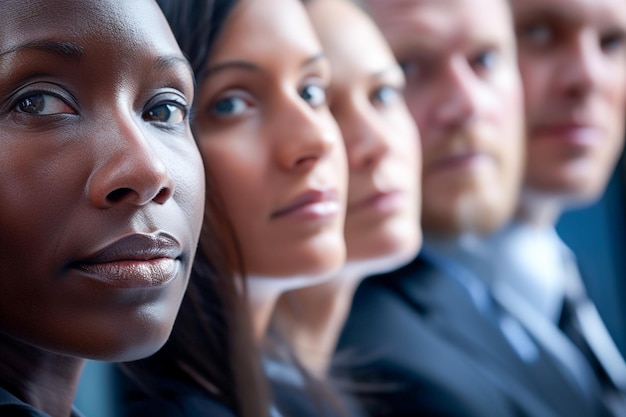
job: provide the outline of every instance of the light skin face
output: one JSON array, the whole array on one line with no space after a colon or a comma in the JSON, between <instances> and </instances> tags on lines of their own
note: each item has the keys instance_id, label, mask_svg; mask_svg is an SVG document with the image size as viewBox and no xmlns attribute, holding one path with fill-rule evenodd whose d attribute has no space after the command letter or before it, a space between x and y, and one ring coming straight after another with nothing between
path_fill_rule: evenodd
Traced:
<instances>
[{"instance_id":1,"label":"light skin face","mask_svg":"<svg viewBox=\"0 0 626 417\"><path fill-rule=\"evenodd\" d=\"M153 353L163 344L169 334L185 288L201 224L204 200L204 177L200 158L185 115L193 97L193 76L156 4L151 1L59 1L4 1L0 21L0 211L0 329L3 339L14 339L38 348L71 356L112 360L131 360Z\"/></svg>"},{"instance_id":2,"label":"light skin face","mask_svg":"<svg viewBox=\"0 0 626 417\"><path fill-rule=\"evenodd\" d=\"M349 181L348 204L345 233L349 261L374 261L387 263L413 256L421 241L419 221L421 163L417 130L402 97L405 82L403 74L392 53L373 23L352 4L339 0L316 0L307 5L310 17L332 66L332 80L329 90L330 108L341 129L349 161Z\"/></svg>"},{"instance_id":3,"label":"light skin face","mask_svg":"<svg viewBox=\"0 0 626 417\"><path fill-rule=\"evenodd\" d=\"M302 4L297 0L270 0L262 2L245 0L238 4L229 17L209 61L207 79L200 85L196 126L197 138L207 170L215 180L242 251L246 273L252 277L283 278L318 276L339 268L345 258L343 231L347 178L346 158L338 128L326 104L325 89L330 81L330 68L311 27Z\"/></svg>"},{"instance_id":4,"label":"light skin face","mask_svg":"<svg viewBox=\"0 0 626 417\"><path fill-rule=\"evenodd\" d=\"M528 138L527 168L525 186L529 191L548 197L558 197L563 205L585 203L596 198L603 190L623 144L624 120L626 116L626 4L620 0L516 0L512 3L519 46L519 63L525 90Z\"/></svg>"},{"instance_id":5,"label":"light skin face","mask_svg":"<svg viewBox=\"0 0 626 417\"><path fill-rule=\"evenodd\" d=\"M425 232L438 235L454 235L464 232L488 233L498 228L510 218L515 207L520 181L523 146L522 125L522 93L515 55L514 38L506 2L502 0L414 0L365 0L366 6L381 29L407 76L406 98L410 111L418 125L422 141L423 161L423 190L422 226Z\"/></svg>"},{"instance_id":6,"label":"light skin face","mask_svg":"<svg viewBox=\"0 0 626 417\"><path fill-rule=\"evenodd\" d=\"M356 6L345 0L314 0L307 3L307 10L332 66L332 79L328 92L330 108L341 129L348 156L350 175L345 233L348 255L348 261L337 277L323 284L289 292L279 301L276 316L288 335L290 343L302 364L315 375L325 378L338 336L348 314L356 287L365 276L391 270L414 257L421 243L421 230L419 222L421 164L417 129L401 96L405 81L401 70L373 22Z\"/></svg>"}]
</instances>

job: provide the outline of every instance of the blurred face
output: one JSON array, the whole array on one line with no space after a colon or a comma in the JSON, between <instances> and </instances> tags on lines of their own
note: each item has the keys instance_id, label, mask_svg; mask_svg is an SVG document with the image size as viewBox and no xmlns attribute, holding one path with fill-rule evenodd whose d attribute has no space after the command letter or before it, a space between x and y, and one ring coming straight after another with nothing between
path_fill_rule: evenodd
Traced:
<instances>
[{"instance_id":1,"label":"blurred face","mask_svg":"<svg viewBox=\"0 0 626 417\"><path fill-rule=\"evenodd\" d=\"M196 129L199 143L208 173L214 178L241 247L246 272L252 276L273 277L315 276L329 273L340 267L346 257L343 232L347 179L345 154L337 126L326 104L325 90L330 80L330 69L299 0L271 0L263 1L243 0L236 7L227 22L210 59L207 77L200 88Z\"/></svg>"},{"instance_id":2,"label":"blurred face","mask_svg":"<svg viewBox=\"0 0 626 417\"><path fill-rule=\"evenodd\" d=\"M404 85L404 77L391 52L372 22L352 4L339 0L315 0L307 6L312 20L332 67L333 76L329 91L330 108L340 127L347 150L349 165L349 181L348 204L345 233L349 261L375 261L394 262L414 255L421 241L419 218L421 164L417 130L401 96Z\"/></svg>"},{"instance_id":3,"label":"blurred face","mask_svg":"<svg viewBox=\"0 0 626 417\"><path fill-rule=\"evenodd\" d=\"M604 189L618 157L623 143L626 95L626 3L620 0L516 0L512 2L519 45L519 62L525 88L528 136L527 170L525 184L528 189L538 193L561 197L565 203L587 202L597 197Z\"/></svg>"},{"instance_id":4,"label":"blurred face","mask_svg":"<svg viewBox=\"0 0 626 417\"><path fill-rule=\"evenodd\" d=\"M64 354L98 359L128 360L151 354L163 344L170 332L187 281L202 219L204 178L201 161L186 120L187 109L193 98L193 83L191 73L156 4L151 1L61 0L57 1L5 1L0 19L0 232L0 332L35 346Z\"/></svg>"},{"instance_id":5,"label":"blurred face","mask_svg":"<svg viewBox=\"0 0 626 417\"><path fill-rule=\"evenodd\" d=\"M514 39L507 2L502 0L366 0L366 4L405 71L407 79L406 97L409 108L420 130L423 153L423 201L422 226L426 232L437 234L455 234L463 232L491 232L510 218L515 206L521 172L522 152L522 96L515 56Z\"/></svg>"}]
</instances>

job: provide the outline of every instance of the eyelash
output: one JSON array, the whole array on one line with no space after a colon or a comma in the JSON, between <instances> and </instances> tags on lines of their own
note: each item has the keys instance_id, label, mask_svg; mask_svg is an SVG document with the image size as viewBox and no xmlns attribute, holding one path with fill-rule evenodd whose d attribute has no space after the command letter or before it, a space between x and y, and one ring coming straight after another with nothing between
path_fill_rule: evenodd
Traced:
<instances>
[{"instance_id":1,"label":"eyelash","mask_svg":"<svg viewBox=\"0 0 626 417\"><path fill-rule=\"evenodd\" d=\"M78 114L77 107L70 99L59 93L43 89L28 91L22 94L13 101L11 105L11 110L22 115L33 117L58 117ZM188 121L190 113L190 106L185 103L183 99L169 98L158 101L152 99L153 103L149 103L148 108L142 112L141 116L144 121L166 127L182 124ZM57 111L53 110L48 114L38 114L26 111L21 106L27 107L24 105L29 99L31 104L36 101L40 101L43 97L43 106L51 106L50 99L58 100L57 104L67 107L71 111ZM159 116L149 114L159 108L165 108L169 117L173 112L180 111L181 113L179 120L174 122L159 120ZM45 108L41 112L45 111Z\"/></svg>"},{"instance_id":2,"label":"eyelash","mask_svg":"<svg viewBox=\"0 0 626 417\"><path fill-rule=\"evenodd\" d=\"M327 87L319 84L320 83L308 83L299 90L299 94L301 98L305 101L313 108L318 108L324 106L328 104ZM307 90L311 88L315 88L320 95L318 97L314 97L314 94L308 93L307 94ZM305 97L305 95L309 95L309 98ZM316 102L313 100L317 98Z\"/></svg>"},{"instance_id":3,"label":"eyelash","mask_svg":"<svg viewBox=\"0 0 626 417\"><path fill-rule=\"evenodd\" d=\"M210 109L211 113L219 117L236 117L240 115L251 107L253 106L252 101L246 97L242 97L242 93L238 92L229 92L222 96L210 105ZM229 109L218 109L219 106L226 103L232 104ZM244 103L238 107L237 105L233 105L233 102Z\"/></svg>"},{"instance_id":4,"label":"eyelash","mask_svg":"<svg viewBox=\"0 0 626 417\"><path fill-rule=\"evenodd\" d=\"M190 112L190 106L181 100L180 101L176 99L168 98L149 105L147 109L142 114L142 118L147 122L156 124L165 127L183 124L189 120ZM172 110L176 111L177 110L181 112L181 116L179 121L173 122L157 120L159 116L156 116L154 120L150 120L150 113L156 111L154 110L160 108L165 108L171 117Z\"/></svg>"},{"instance_id":5,"label":"eyelash","mask_svg":"<svg viewBox=\"0 0 626 417\"><path fill-rule=\"evenodd\" d=\"M396 102L402 95L402 88L397 86L389 85L384 85L375 89L370 96L370 100L373 104L377 106L384 107L388 106ZM382 98L382 92L390 92L393 96L390 98Z\"/></svg>"},{"instance_id":6,"label":"eyelash","mask_svg":"<svg viewBox=\"0 0 626 417\"><path fill-rule=\"evenodd\" d=\"M22 94L13 101L11 105L11 110L18 113L35 117L55 116L66 115L73 115L77 114L76 106L70 100L59 93L42 89L37 90L31 90ZM60 111L47 114L36 114L28 112L19 108L28 100L34 101L32 100L36 98L44 98L44 105L47 104L45 98L51 98L57 100L65 106L69 108L71 112Z\"/></svg>"}]
</instances>

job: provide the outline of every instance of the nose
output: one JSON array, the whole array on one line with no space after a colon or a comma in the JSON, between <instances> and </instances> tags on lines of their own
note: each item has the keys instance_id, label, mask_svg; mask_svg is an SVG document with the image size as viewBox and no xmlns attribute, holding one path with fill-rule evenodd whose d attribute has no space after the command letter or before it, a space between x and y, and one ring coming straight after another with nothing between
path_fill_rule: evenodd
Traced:
<instances>
[{"instance_id":1,"label":"nose","mask_svg":"<svg viewBox=\"0 0 626 417\"><path fill-rule=\"evenodd\" d=\"M271 132L274 139L274 151L279 167L287 171L300 171L305 172L311 169L322 159L329 155L336 146L342 146L338 126L326 108L313 108L298 96L290 97L286 96L281 100L282 104L274 109L273 118L274 122Z\"/></svg>"},{"instance_id":2,"label":"nose","mask_svg":"<svg viewBox=\"0 0 626 417\"><path fill-rule=\"evenodd\" d=\"M441 82L442 86L442 90L437 103L435 105L434 118L433 122L442 127L447 128L459 128L469 123L476 116L479 104L479 92L477 88L477 77L466 58L459 56L455 56L442 69L443 72Z\"/></svg>"},{"instance_id":3,"label":"nose","mask_svg":"<svg viewBox=\"0 0 626 417\"><path fill-rule=\"evenodd\" d=\"M365 170L374 169L390 150L390 140L389 136L392 132L386 128L383 117L373 107L368 99L365 97L359 100L353 99L350 103L349 108L339 113L335 113L344 141L346 148L350 170Z\"/></svg>"},{"instance_id":4,"label":"nose","mask_svg":"<svg viewBox=\"0 0 626 417\"><path fill-rule=\"evenodd\" d=\"M585 32L580 34L572 40L570 46L567 51L563 56L560 69L555 78L555 84L566 96L573 97L582 97L589 94L598 84L602 78L603 53L600 42L593 33Z\"/></svg>"},{"instance_id":5,"label":"nose","mask_svg":"<svg viewBox=\"0 0 626 417\"><path fill-rule=\"evenodd\" d=\"M113 117L114 121L105 132L100 131L101 136L104 140L101 150L101 162L92 173L88 182L87 191L90 202L96 207L106 209L122 205L143 206L151 202L163 204L169 200L174 192L175 184L169 173L164 160L157 150L158 139L149 137L142 126L130 115L117 114Z\"/></svg>"}]
</instances>

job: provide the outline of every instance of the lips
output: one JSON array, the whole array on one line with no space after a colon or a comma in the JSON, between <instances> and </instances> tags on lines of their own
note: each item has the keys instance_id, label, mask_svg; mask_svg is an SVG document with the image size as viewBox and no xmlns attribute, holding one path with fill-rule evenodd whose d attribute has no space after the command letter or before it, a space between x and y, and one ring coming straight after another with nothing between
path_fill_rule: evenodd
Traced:
<instances>
[{"instance_id":1,"label":"lips","mask_svg":"<svg viewBox=\"0 0 626 417\"><path fill-rule=\"evenodd\" d=\"M92 255L71 263L70 268L77 270L91 278L112 286L124 288L152 287L164 285L174 279L177 274L182 250L180 245L176 239L164 233L156 234L133 234L121 239Z\"/></svg>"},{"instance_id":2,"label":"lips","mask_svg":"<svg viewBox=\"0 0 626 417\"><path fill-rule=\"evenodd\" d=\"M594 144L601 139L601 131L597 126L588 123L566 122L559 122L557 123L543 125L533 129L534 136L532 137L537 138L557 140L564 142L568 142L574 145L585 146L589 146Z\"/></svg>"},{"instance_id":3,"label":"lips","mask_svg":"<svg viewBox=\"0 0 626 417\"><path fill-rule=\"evenodd\" d=\"M299 195L288 203L272 213L270 218L274 219L286 217L299 217L311 219L319 219L333 217L340 213L341 207L339 200L338 194L336 190L309 190Z\"/></svg>"},{"instance_id":4,"label":"lips","mask_svg":"<svg viewBox=\"0 0 626 417\"><path fill-rule=\"evenodd\" d=\"M475 164L482 162L487 161L492 159L490 155L484 152L476 151L467 151L465 152L461 152L453 153L440 157L428 164L428 168L432 170L459 169L464 169L469 168Z\"/></svg>"},{"instance_id":5,"label":"lips","mask_svg":"<svg viewBox=\"0 0 626 417\"><path fill-rule=\"evenodd\" d=\"M399 190L392 190L388 191L376 191L363 198L357 200L353 203L349 204L347 212L351 214L359 211L368 210L378 212L381 214L389 214L398 210L405 203L405 194Z\"/></svg>"}]
</instances>

